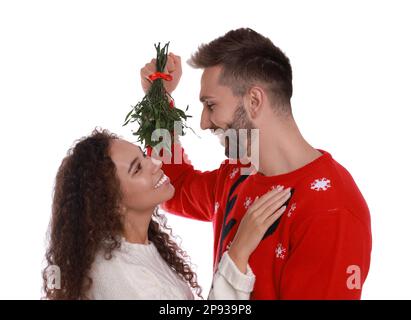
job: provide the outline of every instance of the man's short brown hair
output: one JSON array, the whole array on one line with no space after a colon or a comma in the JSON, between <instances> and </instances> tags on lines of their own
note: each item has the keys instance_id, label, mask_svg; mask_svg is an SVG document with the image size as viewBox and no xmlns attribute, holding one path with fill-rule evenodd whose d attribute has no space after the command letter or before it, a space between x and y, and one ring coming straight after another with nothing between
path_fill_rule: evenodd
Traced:
<instances>
[{"instance_id":1,"label":"man's short brown hair","mask_svg":"<svg viewBox=\"0 0 411 320\"><path fill-rule=\"evenodd\" d=\"M264 86L272 104L286 111L290 111L290 101L292 94L292 70L288 57L266 37L248 28L240 28L242 29L231 30L223 36L216 39L207 44L202 44L188 62L193 67L202 69L219 65L222 66L222 73L220 79L220 84L230 86L235 96L243 96L251 86L259 84Z\"/></svg>"}]
</instances>

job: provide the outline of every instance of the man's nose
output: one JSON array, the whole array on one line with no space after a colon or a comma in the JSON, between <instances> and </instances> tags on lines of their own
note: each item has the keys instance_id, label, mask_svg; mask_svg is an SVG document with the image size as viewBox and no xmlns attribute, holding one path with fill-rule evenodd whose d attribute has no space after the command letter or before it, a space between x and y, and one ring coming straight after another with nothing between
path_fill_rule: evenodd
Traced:
<instances>
[{"instance_id":1,"label":"man's nose","mask_svg":"<svg viewBox=\"0 0 411 320\"><path fill-rule=\"evenodd\" d=\"M201 116L200 126L202 130L204 130L208 129L212 127L212 121L211 123L209 116L209 112L205 109L207 108L203 108L203 110Z\"/></svg>"}]
</instances>

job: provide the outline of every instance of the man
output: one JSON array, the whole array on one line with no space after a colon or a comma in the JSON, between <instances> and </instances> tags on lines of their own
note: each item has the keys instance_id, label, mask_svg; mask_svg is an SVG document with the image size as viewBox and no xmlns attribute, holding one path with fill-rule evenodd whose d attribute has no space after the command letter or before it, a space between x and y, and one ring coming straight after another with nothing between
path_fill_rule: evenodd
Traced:
<instances>
[{"instance_id":1,"label":"man","mask_svg":"<svg viewBox=\"0 0 411 320\"><path fill-rule=\"evenodd\" d=\"M257 277L251 299L359 299L369 269L371 249L370 215L367 205L349 172L332 158L329 152L315 149L303 138L293 117L290 100L292 95L292 70L288 57L267 38L250 29L236 29L207 44L200 46L189 62L191 66L203 69L200 97L203 107L201 122L201 129L259 129L258 173L250 175L240 175L244 164L222 163L219 169L207 172L196 171L190 164L165 164L163 168L176 189L175 197L164 204L165 210L184 217L213 222L215 236L214 247L214 265L217 266L223 253L228 249L243 216L255 199L273 188L292 188L293 194L287 205L285 214L271 226L248 262ZM171 55L168 70L174 77L173 81L165 84L170 93L176 87L181 75L181 65L179 57ZM144 91L149 88L148 75L154 71L153 61L140 70ZM241 252L230 251L229 255L238 266L244 266L248 257L243 257Z\"/></svg>"}]
</instances>

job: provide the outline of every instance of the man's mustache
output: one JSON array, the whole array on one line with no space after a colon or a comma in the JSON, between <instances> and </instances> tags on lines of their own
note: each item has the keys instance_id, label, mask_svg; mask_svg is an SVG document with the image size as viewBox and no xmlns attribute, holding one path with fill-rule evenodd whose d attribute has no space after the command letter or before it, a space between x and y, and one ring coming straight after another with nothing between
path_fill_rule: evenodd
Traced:
<instances>
[{"instance_id":1,"label":"man's mustache","mask_svg":"<svg viewBox=\"0 0 411 320\"><path fill-rule=\"evenodd\" d=\"M220 128L216 129L210 129L213 135L214 135L218 138L219 142L225 149L225 155L229 158L235 158L237 159L247 155L247 143L240 141L239 129L235 129L231 127L230 128L224 129Z\"/></svg>"}]
</instances>

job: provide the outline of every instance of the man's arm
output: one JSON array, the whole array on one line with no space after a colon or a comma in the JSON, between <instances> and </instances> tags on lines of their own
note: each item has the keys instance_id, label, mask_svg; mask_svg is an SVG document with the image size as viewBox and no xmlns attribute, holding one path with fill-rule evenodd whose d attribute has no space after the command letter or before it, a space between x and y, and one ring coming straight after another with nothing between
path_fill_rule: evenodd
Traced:
<instances>
[{"instance_id":1,"label":"man's arm","mask_svg":"<svg viewBox=\"0 0 411 320\"><path fill-rule=\"evenodd\" d=\"M163 171L170 179L171 184L175 187L175 193L173 198L162 204L162 208L167 211L177 215L203 221L212 221L214 214L215 192L218 181L219 169L211 171L202 172L195 169L189 162L187 157L184 153L184 150L179 143L172 145L173 154L171 160L166 161L162 167ZM175 162L175 158L185 160Z\"/></svg>"},{"instance_id":2,"label":"man's arm","mask_svg":"<svg viewBox=\"0 0 411 320\"><path fill-rule=\"evenodd\" d=\"M190 163L181 161L181 157L184 152L180 144L177 143L171 147L172 153L172 159L163 163L162 169L169 178L175 189L175 194L172 199L162 204L163 209L172 213L197 220L210 221L213 219L214 209L214 190L217 182L218 170L203 173L194 169ZM181 58L170 52L164 72L172 76L172 80L163 82L166 91L171 94L176 88L182 75L182 71ZM148 77L156 71L156 60L153 59L140 69L141 84L144 92L147 92L151 86L152 82ZM151 150L149 149L149 153L151 156ZM178 159L177 163L174 158Z\"/></svg>"},{"instance_id":3,"label":"man's arm","mask_svg":"<svg viewBox=\"0 0 411 320\"><path fill-rule=\"evenodd\" d=\"M346 209L337 209L331 211L318 213L298 222L291 236L290 249L290 255L283 272L280 285L280 299L360 299L363 285L369 270L371 249L371 235L370 226L361 221Z\"/></svg>"}]
</instances>

